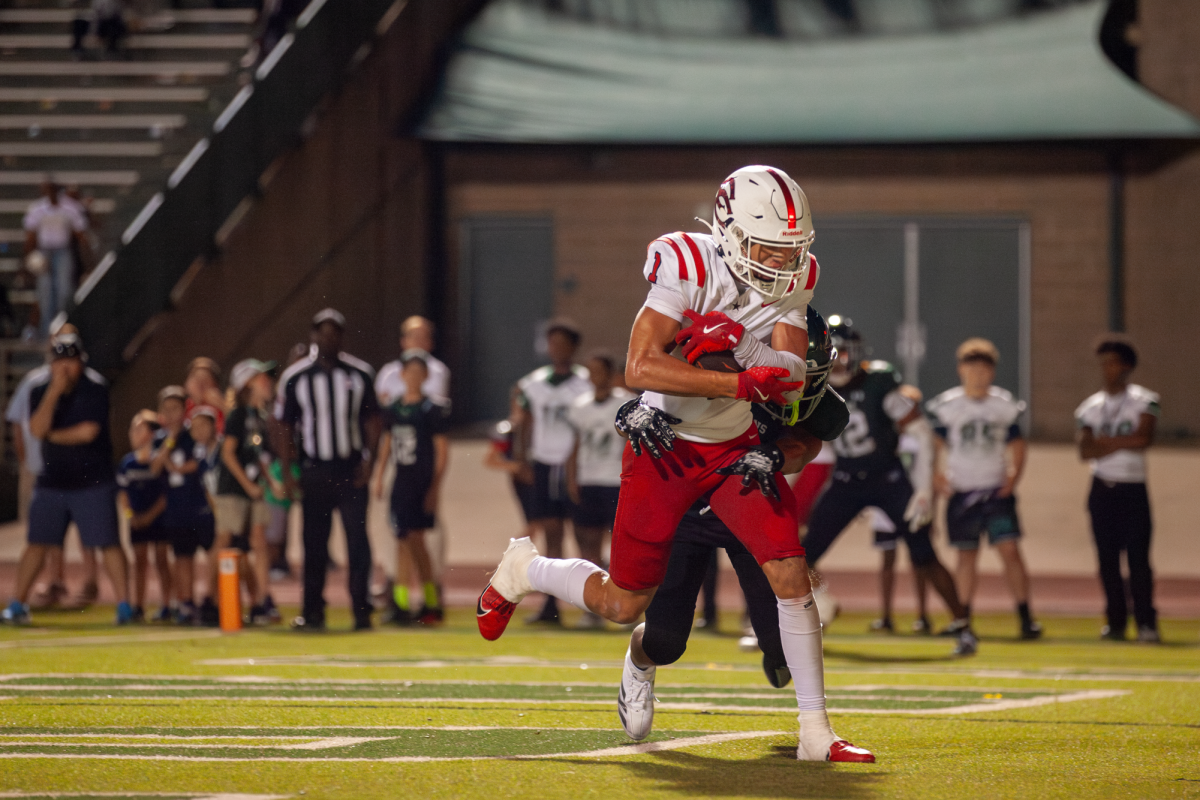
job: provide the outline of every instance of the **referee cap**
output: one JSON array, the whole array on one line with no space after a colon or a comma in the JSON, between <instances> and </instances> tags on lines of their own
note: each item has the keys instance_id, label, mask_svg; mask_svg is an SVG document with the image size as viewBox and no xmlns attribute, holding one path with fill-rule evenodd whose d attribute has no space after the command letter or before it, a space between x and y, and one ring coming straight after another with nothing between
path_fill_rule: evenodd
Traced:
<instances>
[{"instance_id":1,"label":"referee cap","mask_svg":"<svg viewBox=\"0 0 1200 800\"><path fill-rule=\"evenodd\" d=\"M230 384L235 391L241 391L257 374L269 373L278 365L273 361L264 362L251 358L238 362L231 371Z\"/></svg>"},{"instance_id":2,"label":"referee cap","mask_svg":"<svg viewBox=\"0 0 1200 800\"><path fill-rule=\"evenodd\" d=\"M335 309L331 308L325 308L315 314L312 320L312 327L316 328L325 322L331 322L338 326L340 329L345 330L346 326L346 321L344 315Z\"/></svg>"},{"instance_id":3,"label":"referee cap","mask_svg":"<svg viewBox=\"0 0 1200 800\"><path fill-rule=\"evenodd\" d=\"M974 337L965 341L957 348L956 355L958 363L969 360L982 360L987 361L994 365L999 362L999 352L995 345L989 340L979 337Z\"/></svg>"}]
</instances>

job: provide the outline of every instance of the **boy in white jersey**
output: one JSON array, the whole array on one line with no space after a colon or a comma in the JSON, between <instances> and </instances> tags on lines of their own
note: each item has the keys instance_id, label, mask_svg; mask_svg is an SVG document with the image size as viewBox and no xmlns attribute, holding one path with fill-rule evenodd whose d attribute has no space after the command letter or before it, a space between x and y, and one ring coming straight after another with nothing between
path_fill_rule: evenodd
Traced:
<instances>
[{"instance_id":1,"label":"boy in white jersey","mask_svg":"<svg viewBox=\"0 0 1200 800\"><path fill-rule=\"evenodd\" d=\"M1153 576L1149 555L1152 526L1146 483L1145 450L1152 444L1160 411L1158 394L1128 381L1138 362L1136 350L1122 335L1110 333L1099 341L1096 351L1105 388L1086 399L1075 411L1080 457L1089 460L1093 477L1088 504L1098 556L1100 577L1107 601L1107 623L1100 634L1107 639L1124 641L1127 622L1126 587L1121 575L1120 554L1125 551L1129 572L1128 589L1133 601L1138 641L1156 643L1160 641L1153 599Z\"/></svg>"},{"instance_id":2,"label":"boy in white jersey","mask_svg":"<svg viewBox=\"0 0 1200 800\"><path fill-rule=\"evenodd\" d=\"M573 363L581 336L574 324L566 319L554 319L548 324L545 336L550 364L533 371L518 381L518 402L524 413L520 428L528 443L527 454L531 462L528 474L532 479L529 508L529 524L544 531L547 558L561 558L563 554L564 522L571 515L566 480L566 463L574 448L575 433L567 419L568 411L577 399L592 390L586 369ZM531 623L560 624L556 598L549 594L540 613L527 620Z\"/></svg>"},{"instance_id":3,"label":"boy in white jersey","mask_svg":"<svg viewBox=\"0 0 1200 800\"><path fill-rule=\"evenodd\" d=\"M780 170L762 165L738 169L722 183L715 200L711 234L674 233L651 242L643 272L652 287L631 331L626 376L630 387L648 390L642 400L624 405L617 426L628 434L609 574L583 559L559 560L540 557L527 539L513 541L477 604L477 622L484 638L499 638L521 599L533 590L547 592L618 623L632 623L647 607L666 573L672 538L689 507L703 497L761 565L777 598L781 644L797 694L800 728L798 760L874 762L874 755L834 734L825 711L820 622L798 533L798 516L793 494L779 470L794 470L820 450L818 440L761 444L751 416L750 402L788 404L804 386L808 348L807 309L819 272L808 250L813 238L810 210L801 188ZM623 727L634 740L644 738L652 727L654 663L636 660L628 650L617 704ZM741 371L697 368L694 363L706 354L731 351Z\"/></svg>"},{"instance_id":4,"label":"boy in white jersey","mask_svg":"<svg viewBox=\"0 0 1200 800\"><path fill-rule=\"evenodd\" d=\"M596 565L601 565L603 538L612 529L616 514L620 488L624 439L615 428L616 415L621 406L634 396L626 390L613 386L615 359L606 353L594 353L586 363L593 390L578 397L567 413L567 418L575 433L575 446L566 468L568 494L573 504L574 534L582 557ZM585 611L579 623L579 628L604 628L603 618L591 611Z\"/></svg>"},{"instance_id":5,"label":"boy in white jersey","mask_svg":"<svg viewBox=\"0 0 1200 800\"><path fill-rule=\"evenodd\" d=\"M949 497L946 515L949 543L958 550L957 589L969 610L977 583L977 562L980 540L984 533L1001 557L1008 585L1016 602L1022 640L1038 639L1043 631L1029 611L1029 580L1018 545L1021 534L1013 491L1024 469L1026 446L1018 420L1025 406L1007 391L992 385L999 354L993 342L975 337L961 343L956 354L961 385L940 394L926 405L935 422L936 444L944 470L934 476L939 492Z\"/></svg>"}]
</instances>

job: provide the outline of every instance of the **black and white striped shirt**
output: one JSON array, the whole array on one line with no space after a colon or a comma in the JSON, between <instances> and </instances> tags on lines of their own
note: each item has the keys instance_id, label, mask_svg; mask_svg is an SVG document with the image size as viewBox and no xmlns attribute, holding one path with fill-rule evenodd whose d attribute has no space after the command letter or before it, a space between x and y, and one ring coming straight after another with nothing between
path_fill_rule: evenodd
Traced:
<instances>
[{"instance_id":1,"label":"black and white striped shirt","mask_svg":"<svg viewBox=\"0 0 1200 800\"><path fill-rule=\"evenodd\" d=\"M281 375L274 412L277 419L294 427L305 462L357 463L362 461L365 443L364 424L369 417L380 412L373 385L374 371L367 363L344 353L338 353L337 364L328 371L317 361L316 348L313 344L308 356L296 362Z\"/></svg>"}]
</instances>

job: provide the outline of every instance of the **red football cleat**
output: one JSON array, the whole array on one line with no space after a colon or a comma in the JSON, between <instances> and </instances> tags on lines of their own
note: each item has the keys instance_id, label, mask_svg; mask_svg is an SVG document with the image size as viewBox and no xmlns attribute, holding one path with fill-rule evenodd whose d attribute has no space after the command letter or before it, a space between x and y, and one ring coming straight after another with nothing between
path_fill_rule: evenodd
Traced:
<instances>
[{"instance_id":1,"label":"red football cleat","mask_svg":"<svg viewBox=\"0 0 1200 800\"><path fill-rule=\"evenodd\" d=\"M477 600L477 622L481 634L486 640L493 641L497 639L502 635L514 613L517 605L505 599L490 583Z\"/></svg>"},{"instance_id":2,"label":"red football cleat","mask_svg":"<svg viewBox=\"0 0 1200 800\"><path fill-rule=\"evenodd\" d=\"M875 763L875 757L870 751L853 745L845 740L837 740L829 748L828 762L857 763Z\"/></svg>"}]
</instances>

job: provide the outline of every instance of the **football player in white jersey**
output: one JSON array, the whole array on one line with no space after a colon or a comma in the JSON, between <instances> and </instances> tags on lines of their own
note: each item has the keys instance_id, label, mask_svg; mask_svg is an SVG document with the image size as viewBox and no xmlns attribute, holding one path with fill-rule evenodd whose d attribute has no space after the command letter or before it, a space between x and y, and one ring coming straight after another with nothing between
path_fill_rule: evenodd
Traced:
<instances>
[{"instance_id":1,"label":"football player in white jersey","mask_svg":"<svg viewBox=\"0 0 1200 800\"><path fill-rule=\"evenodd\" d=\"M1128 614L1125 585L1121 573L1121 551L1125 553L1129 577L1128 583L1139 642L1159 643L1156 609L1153 604L1153 575L1149 557L1152 528L1151 512L1146 485L1145 451L1153 442L1160 410L1158 393L1128 381L1139 360L1135 349L1125 337L1112 333L1100 340L1096 350L1104 386L1080 405L1075 412L1080 456L1089 461L1093 477L1088 506L1098 556L1100 576L1107 600L1107 622L1101 633L1103 638L1120 641L1125 639Z\"/></svg>"},{"instance_id":2,"label":"football player in white jersey","mask_svg":"<svg viewBox=\"0 0 1200 800\"><path fill-rule=\"evenodd\" d=\"M529 524L543 531L547 558L561 558L563 554L564 522L571 515L566 480L566 463L574 448L575 434L567 418L568 411L577 399L592 390L586 368L572 363L581 338L576 326L567 319L554 319L548 324L545 335L550 364L535 370L518 381L517 401L524 412L521 430L528 438L527 454L531 464L524 477L533 480L529 497ZM541 611L527 621L556 625L560 623L556 597L548 595Z\"/></svg>"},{"instance_id":3,"label":"football player in white jersey","mask_svg":"<svg viewBox=\"0 0 1200 800\"><path fill-rule=\"evenodd\" d=\"M593 353L586 363L593 390L580 396L567 412L567 418L575 433L575 448L567 463L566 473L568 493L573 504L572 514L574 535L582 557L596 565L601 565L604 536L612 530L618 504L623 452L625 441L613 425L620 407L634 396L628 391L612 385L617 360L607 353ZM580 628L604 628L603 618L591 611L585 611L579 623Z\"/></svg>"},{"instance_id":4,"label":"football player in white jersey","mask_svg":"<svg viewBox=\"0 0 1200 800\"><path fill-rule=\"evenodd\" d=\"M960 386L939 394L926 405L934 420L935 443L945 469L934 477L939 493L949 496L946 515L949 542L958 550L957 589L968 610L976 588L978 551L984 533L1001 557L1008 585L1017 605L1021 639L1038 639L1043 631L1029 610L1029 579L1018 544L1021 534L1013 492L1024 470L1026 446L1018 420L1025 406L1007 391L993 385L999 353L992 341L972 337L961 344L956 353Z\"/></svg>"},{"instance_id":5,"label":"football player in white jersey","mask_svg":"<svg viewBox=\"0 0 1200 800\"><path fill-rule=\"evenodd\" d=\"M875 756L834 734L825 711L821 627L798 534L797 509L791 489L780 473L788 457L778 444L760 445L749 404L755 402L788 403L804 385L808 345L806 310L820 271L808 251L813 238L810 210L801 188L780 169L755 165L735 171L721 185L715 199L711 234L673 233L651 242L643 273L652 286L631 333L626 373L628 385L647 391L640 402L624 406L617 425L629 432L608 574L586 560L543 559L526 539L513 541L477 605L478 624L485 639L499 638L519 601L532 590L549 593L618 623L631 623L646 609L665 574L673 535L688 508L703 496L760 563L777 597L782 646L797 693L800 727L797 759L872 762ZM635 662L628 651L617 704L624 729L633 739L643 738L652 726L654 665ZM704 354L731 351L738 365L727 372L693 366ZM638 454L657 434L668 451L658 459ZM672 428L643 428L654 409L669 419ZM820 448L801 447L810 458Z\"/></svg>"}]
</instances>

